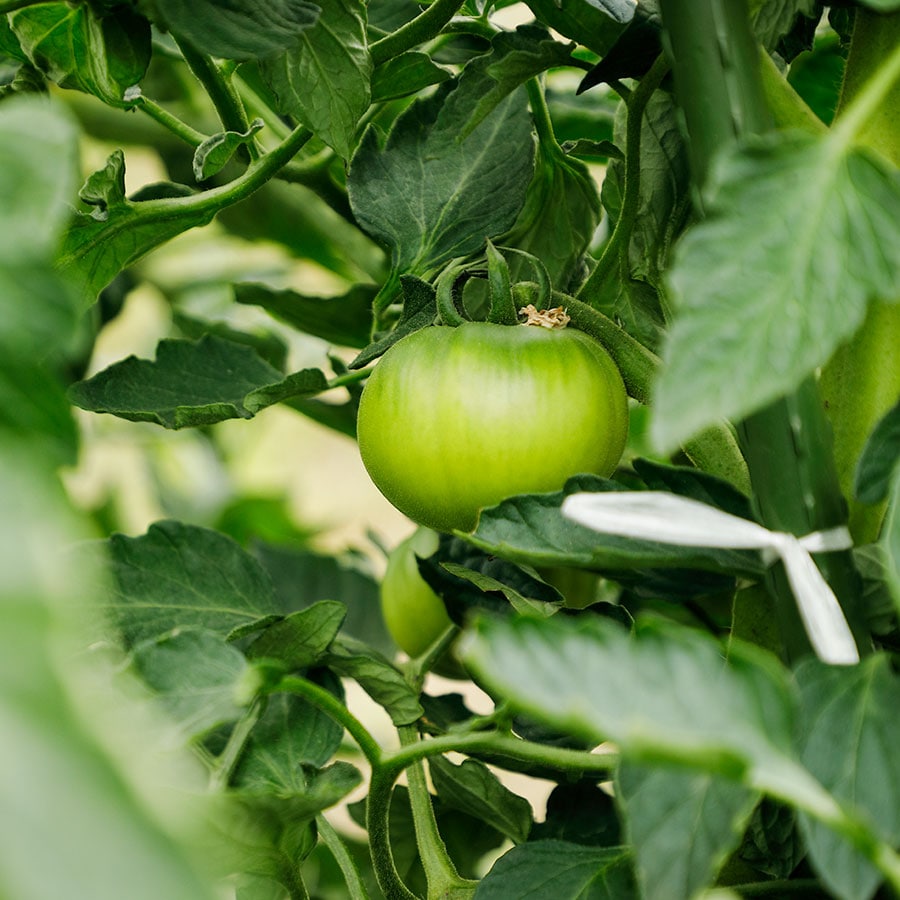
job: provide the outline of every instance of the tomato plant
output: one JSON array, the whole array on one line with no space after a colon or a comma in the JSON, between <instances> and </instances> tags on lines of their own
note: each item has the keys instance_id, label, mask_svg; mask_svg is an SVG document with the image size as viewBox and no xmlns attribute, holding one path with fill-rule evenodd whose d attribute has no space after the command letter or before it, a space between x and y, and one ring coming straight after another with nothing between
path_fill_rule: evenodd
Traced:
<instances>
[{"instance_id":1,"label":"tomato plant","mask_svg":"<svg viewBox=\"0 0 900 900\"><path fill-rule=\"evenodd\" d=\"M623 382L612 360L599 344L576 330L470 322L455 328L437 327L421 330L401 340L386 353L368 379L359 403L358 434L361 456L373 480L392 503L416 521L438 530L472 530L479 510L514 494L560 490L567 478L584 471L606 476L612 473L625 447L628 421L627 398Z\"/></svg>"},{"instance_id":2,"label":"tomato plant","mask_svg":"<svg viewBox=\"0 0 900 900\"><path fill-rule=\"evenodd\" d=\"M694 900L699 897L831 897L854 900L900 894L900 352L900 0L525 0L340 0L0 0L0 747L0 897L18 900L312 900L512 900L552 893L556 900ZM458 661L451 691L437 677Z\"/></svg>"}]
</instances>

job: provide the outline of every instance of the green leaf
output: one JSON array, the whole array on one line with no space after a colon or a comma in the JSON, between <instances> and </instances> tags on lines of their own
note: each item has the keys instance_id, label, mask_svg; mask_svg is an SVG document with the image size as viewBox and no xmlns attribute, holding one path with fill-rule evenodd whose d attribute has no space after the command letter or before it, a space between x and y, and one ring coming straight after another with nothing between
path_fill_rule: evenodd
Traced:
<instances>
[{"instance_id":1,"label":"green leaf","mask_svg":"<svg viewBox=\"0 0 900 900\"><path fill-rule=\"evenodd\" d=\"M271 331L256 329L252 332L240 331L221 321L212 321L189 315L177 309L172 310L172 322L185 337L191 340L199 340L208 334L214 335L225 340L251 347L267 362L275 369L281 371L286 367L288 356L288 347L286 341L279 335Z\"/></svg>"},{"instance_id":2,"label":"green leaf","mask_svg":"<svg viewBox=\"0 0 900 900\"><path fill-rule=\"evenodd\" d=\"M613 797L597 785L581 781L571 784L558 784L547 798L545 822L534 824L530 836L533 841L552 839L590 846L611 847L621 844L621 831Z\"/></svg>"},{"instance_id":3,"label":"green leaf","mask_svg":"<svg viewBox=\"0 0 900 900\"><path fill-rule=\"evenodd\" d=\"M459 536L464 540L490 554L527 565L579 567L608 572L613 578L617 572L640 568L693 568L725 573L743 573L757 578L764 570L760 559L754 554L741 551L684 548L654 542L596 534L564 517L559 508L567 495L580 491L619 491L624 489L618 483L590 476L571 478L562 492L516 496L481 512L478 525L473 533Z\"/></svg>"},{"instance_id":4,"label":"green leaf","mask_svg":"<svg viewBox=\"0 0 900 900\"><path fill-rule=\"evenodd\" d=\"M302 766L324 766L339 749L343 735L343 728L326 715L301 699L285 694L274 694L268 698L266 710L251 732L232 777L232 783L235 787L253 792L264 793L268 792L283 796L295 793L304 794L306 782Z\"/></svg>"},{"instance_id":5,"label":"green leaf","mask_svg":"<svg viewBox=\"0 0 900 900\"><path fill-rule=\"evenodd\" d=\"M158 344L156 361L141 360L133 356L113 365L89 379L71 386L70 398L74 404L90 411L110 413L133 421L148 421L173 429L206 425L232 418L250 418L263 408L289 398L319 393L327 388L327 379L319 369L304 369L285 378L249 347L208 334L198 341L164 340Z\"/></svg>"},{"instance_id":6,"label":"green leaf","mask_svg":"<svg viewBox=\"0 0 900 900\"><path fill-rule=\"evenodd\" d=\"M400 275L400 282L403 298L403 307L401 315L395 327L386 334L379 336L360 353L350 364L351 369L361 368L376 359L401 338L433 323L437 313L436 291L430 284L412 275Z\"/></svg>"},{"instance_id":7,"label":"green leaf","mask_svg":"<svg viewBox=\"0 0 900 900\"><path fill-rule=\"evenodd\" d=\"M600 56L606 55L634 15L634 5L627 2L594 3L589 0L528 0L528 5L541 22L569 38L582 43Z\"/></svg>"},{"instance_id":8,"label":"green leaf","mask_svg":"<svg viewBox=\"0 0 900 900\"><path fill-rule=\"evenodd\" d=\"M459 133L462 139L468 136L503 99L525 82L549 69L570 64L573 45L565 44L553 39L545 28L532 24L519 26L514 32L500 32L492 39L490 52L475 58L466 65L458 89L462 95L472 95L470 117Z\"/></svg>"},{"instance_id":9,"label":"green leaf","mask_svg":"<svg viewBox=\"0 0 900 900\"><path fill-rule=\"evenodd\" d=\"M236 60L255 59L296 45L302 33L316 22L320 11L320 6L306 0L231 0L227 4L212 0L153 0L164 25L174 33L186 39L200 51L212 56Z\"/></svg>"},{"instance_id":10,"label":"green leaf","mask_svg":"<svg viewBox=\"0 0 900 900\"><path fill-rule=\"evenodd\" d=\"M257 544L252 551L272 579L279 608L286 614L309 607L315 603L333 598L339 600L347 611L340 632L365 643L386 655L393 656L396 648L387 633L380 611L378 583L361 557L350 553L334 556L325 555L306 549Z\"/></svg>"},{"instance_id":11,"label":"green leaf","mask_svg":"<svg viewBox=\"0 0 900 900\"><path fill-rule=\"evenodd\" d=\"M409 51L395 57L376 67L372 75L371 89L372 93L372 102L380 102L410 95L429 86L442 83L453 77L452 71L434 62L428 54L418 51Z\"/></svg>"},{"instance_id":12,"label":"green leaf","mask_svg":"<svg viewBox=\"0 0 900 900\"><path fill-rule=\"evenodd\" d=\"M240 283L233 286L237 303L259 305L277 318L302 331L339 346L362 348L368 345L372 326L372 304L376 291L373 285L361 284L354 285L346 294L334 297L322 297L299 293L290 289L278 290L256 283Z\"/></svg>"},{"instance_id":13,"label":"green leaf","mask_svg":"<svg viewBox=\"0 0 900 900\"><path fill-rule=\"evenodd\" d=\"M854 492L858 500L864 503L877 504L884 500L888 495L893 474L900 469L900 402L879 421L868 440L858 463L855 478Z\"/></svg>"},{"instance_id":14,"label":"green leaf","mask_svg":"<svg viewBox=\"0 0 900 900\"><path fill-rule=\"evenodd\" d=\"M634 848L638 880L642 888L642 897L651 900L690 900L711 883L728 857L739 845L745 827L758 799L757 794L737 783L708 773L689 772L669 767L646 767L625 762L619 768L616 781L616 795L622 809L630 845Z\"/></svg>"},{"instance_id":15,"label":"green leaf","mask_svg":"<svg viewBox=\"0 0 900 900\"><path fill-rule=\"evenodd\" d=\"M177 630L143 643L132 654L133 665L143 680L157 695L162 706L175 722L185 741L197 740L221 725L237 721L244 711L236 701L238 684L248 668L242 653L227 643L222 635L203 630Z\"/></svg>"},{"instance_id":16,"label":"green leaf","mask_svg":"<svg viewBox=\"0 0 900 900\"><path fill-rule=\"evenodd\" d=\"M895 713L900 706L900 680L892 670L889 656L877 653L854 667L829 667L812 660L800 664L795 673L800 690L800 743L803 763L838 800L859 811L885 843L895 847L900 841L900 755L895 751L900 743L900 721ZM812 863L832 893L845 900L865 900L873 895L882 876L840 837L803 814L800 821Z\"/></svg>"},{"instance_id":17,"label":"green leaf","mask_svg":"<svg viewBox=\"0 0 900 900\"><path fill-rule=\"evenodd\" d=\"M243 133L231 131L220 132L209 137L196 148L193 160L193 172L197 181L206 180L221 171L240 147L252 143L255 135L264 127L263 119L257 118L252 121L247 131Z\"/></svg>"},{"instance_id":18,"label":"green leaf","mask_svg":"<svg viewBox=\"0 0 900 900\"><path fill-rule=\"evenodd\" d=\"M858 329L871 299L900 297L900 173L889 170L873 156L843 146L830 137L780 135L745 147L722 160L704 220L690 229L680 242L670 280L677 315L663 354L664 366L657 386L653 435L659 447L671 447L723 418L744 416L790 391Z\"/></svg>"},{"instance_id":19,"label":"green leaf","mask_svg":"<svg viewBox=\"0 0 900 900\"><path fill-rule=\"evenodd\" d=\"M117 206L125 201L125 167L124 154L122 150L116 150L107 159L105 167L91 174L79 192L79 198L86 204L96 208L91 214L100 221L105 220L108 208L112 206Z\"/></svg>"},{"instance_id":20,"label":"green leaf","mask_svg":"<svg viewBox=\"0 0 900 900\"><path fill-rule=\"evenodd\" d=\"M815 5L815 0L763 0L753 16L753 26L757 39L769 50L775 49L782 37L790 31L797 18L802 15L812 15Z\"/></svg>"},{"instance_id":21,"label":"green leaf","mask_svg":"<svg viewBox=\"0 0 900 900\"><path fill-rule=\"evenodd\" d=\"M727 664L717 642L698 632L660 620L638 619L634 635L605 617L555 617L547 619L526 618L482 621L462 638L461 657L482 681L539 722L594 741L614 740L626 759L674 764L733 778L746 778L758 786L791 778L799 790L814 790L818 787L793 756L793 703L785 674L768 655L734 643Z\"/></svg>"},{"instance_id":22,"label":"green leaf","mask_svg":"<svg viewBox=\"0 0 900 900\"><path fill-rule=\"evenodd\" d=\"M365 36L366 15L363 0L320 0L321 14L313 26L302 31L297 42L283 52L259 61L262 76L275 95L279 112L294 116L347 160L356 146L356 136L361 116L369 108L371 67Z\"/></svg>"},{"instance_id":23,"label":"green leaf","mask_svg":"<svg viewBox=\"0 0 900 900\"><path fill-rule=\"evenodd\" d=\"M397 120L384 146L380 148L377 131L371 127L366 131L349 167L348 184L351 205L358 222L371 236L391 250L393 271L424 276L451 258L478 251L487 239L509 230L519 212L534 161L530 119L524 96L519 90L508 97L463 141L458 134L471 117L477 98L458 87L448 90L445 84L434 96L416 101Z\"/></svg>"},{"instance_id":24,"label":"green leaf","mask_svg":"<svg viewBox=\"0 0 900 900\"><path fill-rule=\"evenodd\" d=\"M160 637L175 628L201 628L227 637L278 612L269 578L257 562L229 538L211 530L170 521L153 524L145 535L134 538L116 534L108 542L115 591L107 606L107 612L126 645L131 646Z\"/></svg>"},{"instance_id":25,"label":"green leaf","mask_svg":"<svg viewBox=\"0 0 900 900\"><path fill-rule=\"evenodd\" d=\"M342 637L334 641L326 658L327 665L336 673L354 680L381 706L387 711L396 726L412 724L422 715L422 708L418 700L418 694L408 683L402 674L388 660L368 646L347 637Z\"/></svg>"},{"instance_id":26,"label":"green leaf","mask_svg":"<svg viewBox=\"0 0 900 900\"><path fill-rule=\"evenodd\" d=\"M444 803L491 825L515 843L522 843L527 839L532 823L531 803L506 788L484 763L474 759L466 759L458 766L438 755L429 758L429 770L435 790Z\"/></svg>"},{"instance_id":27,"label":"green leaf","mask_svg":"<svg viewBox=\"0 0 900 900\"><path fill-rule=\"evenodd\" d=\"M796 827L796 812L784 804L764 798L751 818L744 843L739 852L740 858L758 870L775 878L786 879L793 872L806 855L806 849Z\"/></svg>"},{"instance_id":28,"label":"green leaf","mask_svg":"<svg viewBox=\"0 0 900 900\"><path fill-rule=\"evenodd\" d=\"M72 88L94 95L109 105L125 108L131 104L125 99L127 89L141 81L149 64L151 53L150 24L124 4L117 6L115 12L100 16L94 13L89 4L40 3L10 14L10 24L29 60L50 79L63 87Z\"/></svg>"},{"instance_id":29,"label":"green leaf","mask_svg":"<svg viewBox=\"0 0 900 900\"><path fill-rule=\"evenodd\" d=\"M900 476L894 478L891 494L887 511L882 527L880 542L884 558L887 584L892 593L896 607L900 611Z\"/></svg>"},{"instance_id":30,"label":"green leaf","mask_svg":"<svg viewBox=\"0 0 900 900\"><path fill-rule=\"evenodd\" d=\"M277 659L288 670L304 669L314 664L325 652L338 633L346 614L346 608L340 602L323 600L302 611L290 614L285 618L268 626L256 640L248 647L247 654L250 659L263 658Z\"/></svg>"},{"instance_id":31,"label":"green leaf","mask_svg":"<svg viewBox=\"0 0 900 900\"><path fill-rule=\"evenodd\" d=\"M479 883L474 896L475 900L507 900L512 897L540 896L539 891L550 892L556 900L636 900L640 896L635 881L630 857L624 848L595 848L559 841L550 840L524 844L514 848L499 858L488 873Z\"/></svg>"}]
</instances>

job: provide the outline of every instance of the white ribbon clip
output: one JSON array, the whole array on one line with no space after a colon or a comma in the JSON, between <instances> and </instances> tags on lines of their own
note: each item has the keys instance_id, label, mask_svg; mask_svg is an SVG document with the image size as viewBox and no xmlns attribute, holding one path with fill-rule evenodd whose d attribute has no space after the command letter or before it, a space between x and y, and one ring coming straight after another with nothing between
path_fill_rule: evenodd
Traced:
<instances>
[{"instance_id":1,"label":"white ribbon clip","mask_svg":"<svg viewBox=\"0 0 900 900\"><path fill-rule=\"evenodd\" d=\"M690 547L721 549L755 549L761 551L768 565L778 559L783 562L803 623L815 652L823 662L839 665L851 665L859 662L858 649L839 603L811 557L811 553L844 550L853 546L847 527L839 527L798 538L788 533L770 531L757 523L735 516L698 501L664 492L635 492L579 493L567 497L562 506L562 514L577 523L600 533Z\"/></svg>"}]
</instances>

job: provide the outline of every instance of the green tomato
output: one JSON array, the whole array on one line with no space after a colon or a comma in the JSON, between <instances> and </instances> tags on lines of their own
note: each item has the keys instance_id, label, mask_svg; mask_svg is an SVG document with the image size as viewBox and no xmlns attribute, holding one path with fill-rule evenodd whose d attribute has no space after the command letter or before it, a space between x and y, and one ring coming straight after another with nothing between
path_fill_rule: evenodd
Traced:
<instances>
[{"instance_id":1,"label":"green tomato","mask_svg":"<svg viewBox=\"0 0 900 900\"><path fill-rule=\"evenodd\" d=\"M623 381L613 361L596 341L577 330L471 322L458 327L430 326L400 340L386 352L367 381L360 401L357 429L361 457L373 482L395 507L417 522L441 531L474 529L479 510L516 494L560 490L567 478L581 472L610 475L623 453L628 429L627 397Z\"/></svg>"},{"instance_id":2,"label":"green tomato","mask_svg":"<svg viewBox=\"0 0 900 900\"><path fill-rule=\"evenodd\" d=\"M381 605L383 617L389 633L397 645L411 657L417 657L426 651L451 624L444 603L422 578L418 569L416 557L429 557L438 549L438 534L424 528L420 528L397 546L390 555L386 572L381 585Z\"/></svg>"}]
</instances>

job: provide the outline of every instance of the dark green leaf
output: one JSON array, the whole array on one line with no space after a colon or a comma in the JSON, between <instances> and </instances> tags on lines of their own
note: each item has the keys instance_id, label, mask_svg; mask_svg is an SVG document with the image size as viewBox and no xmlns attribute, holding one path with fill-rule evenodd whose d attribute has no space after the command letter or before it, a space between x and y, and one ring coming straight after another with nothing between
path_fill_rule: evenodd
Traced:
<instances>
[{"instance_id":1,"label":"dark green leaf","mask_svg":"<svg viewBox=\"0 0 900 900\"><path fill-rule=\"evenodd\" d=\"M352 161L348 177L348 190L355 217L367 232L391 251L394 271L423 276L451 258L478 251L487 239L502 233L512 225L522 205L533 162L531 124L524 95L520 90L507 97L465 140L459 140L459 133L471 116L478 99L459 87L447 90L443 85L434 96L418 100L398 119L382 149L375 129L368 128Z\"/></svg>"},{"instance_id":2,"label":"dark green leaf","mask_svg":"<svg viewBox=\"0 0 900 900\"><path fill-rule=\"evenodd\" d=\"M79 198L86 204L96 208L93 213L94 217L101 221L105 220L108 208L122 204L125 200L125 164L123 151L117 149L108 157L105 167L91 174L79 191Z\"/></svg>"},{"instance_id":3,"label":"dark green leaf","mask_svg":"<svg viewBox=\"0 0 900 900\"><path fill-rule=\"evenodd\" d=\"M755 792L735 782L707 773L697 773L669 767L646 767L625 762L618 769L615 793L622 809L630 845L634 848L638 877L645 900L689 900L711 884L727 858L738 846L750 815L758 798Z\"/></svg>"},{"instance_id":4,"label":"dark green leaf","mask_svg":"<svg viewBox=\"0 0 900 900\"><path fill-rule=\"evenodd\" d=\"M259 544L254 549L254 553L273 580L276 597L280 610L286 614L306 608L320 601L328 599L338 600L346 609L346 616L341 629L342 633L365 643L386 655L393 656L396 648L386 631L380 612L379 585L362 558L349 553L338 556L327 556L310 550Z\"/></svg>"},{"instance_id":5,"label":"dark green leaf","mask_svg":"<svg viewBox=\"0 0 900 900\"><path fill-rule=\"evenodd\" d=\"M418 694L408 683L400 672L385 658L371 648L346 636L334 641L325 660L326 664L341 676L353 679L381 706L388 712L393 723L398 726L412 724L422 715L422 708L418 701Z\"/></svg>"},{"instance_id":6,"label":"dark green leaf","mask_svg":"<svg viewBox=\"0 0 900 900\"><path fill-rule=\"evenodd\" d=\"M149 23L122 3L113 14L97 16L87 4L41 3L10 14L11 26L30 61L49 78L64 87L74 88L94 95L112 106L127 107L126 91L143 79L150 60L151 48Z\"/></svg>"},{"instance_id":7,"label":"dark green leaf","mask_svg":"<svg viewBox=\"0 0 900 900\"><path fill-rule=\"evenodd\" d=\"M894 847L900 840L900 753L900 720L895 713L900 707L900 680L892 670L890 658L881 654L871 656L855 667L830 667L813 660L802 663L795 672L801 699L800 744L803 763L835 798L857 810L885 842ZM875 868L835 833L801 813L800 821L812 863L834 895L849 900L865 900L873 895L882 877Z\"/></svg>"},{"instance_id":8,"label":"dark green leaf","mask_svg":"<svg viewBox=\"0 0 900 900\"><path fill-rule=\"evenodd\" d=\"M243 133L231 131L220 132L209 137L196 148L193 160L193 172L197 181L203 181L217 174L231 159L238 148L252 142L255 135L265 126L262 119L257 118L250 125L249 129Z\"/></svg>"},{"instance_id":9,"label":"dark green leaf","mask_svg":"<svg viewBox=\"0 0 900 900\"><path fill-rule=\"evenodd\" d=\"M337 345L358 348L365 347L369 341L372 324L371 309L376 290L373 286L363 284L355 285L344 295L333 297L321 297L298 293L292 290L277 290L259 283L239 283L234 286L235 298L239 303L259 305L277 318L305 332Z\"/></svg>"},{"instance_id":10,"label":"dark green leaf","mask_svg":"<svg viewBox=\"0 0 900 900\"><path fill-rule=\"evenodd\" d=\"M886 516L882 526L880 542L885 562L886 581L893 595L896 606L900 611L900 476L894 478Z\"/></svg>"},{"instance_id":11,"label":"dark green leaf","mask_svg":"<svg viewBox=\"0 0 900 900\"><path fill-rule=\"evenodd\" d=\"M607 52L603 53L600 62L589 71L578 87L579 93L597 85L627 78L642 78L649 70L662 49L662 26L656 4L645 3L636 6L633 16Z\"/></svg>"},{"instance_id":12,"label":"dark green leaf","mask_svg":"<svg viewBox=\"0 0 900 900\"><path fill-rule=\"evenodd\" d=\"M508 900L512 897L540 896L541 892L550 893L557 900L636 900L640 895L635 881L630 857L624 848L597 848L551 840L524 844L514 848L499 858L479 884L474 895L475 900Z\"/></svg>"},{"instance_id":13,"label":"dark green leaf","mask_svg":"<svg viewBox=\"0 0 900 900\"><path fill-rule=\"evenodd\" d=\"M281 53L261 60L260 66L263 77L276 96L279 112L294 116L347 160L356 145L356 136L360 119L369 106L371 67L365 36L365 7L362 0L319 0L321 14L313 26L302 31L297 42Z\"/></svg>"},{"instance_id":14,"label":"dark green leaf","mask_svg":"<svg viewBox=\"0 0 900 900\"><path fill-rule=\"evenodd\" d=\"M135 649L132 658L134 667L143 680L157 695L162 706L174 721L186 741L198 739L219 726L236 721L244 711L236 701L238 683L247 670L247 663L242 653L226 642L223 636L206 630L179 629L142 644Z\"/></svg>"},{"instance_id":15,"label":"dark green leaf","mask_svg":"<svg viewBox=\"0 0 900 900\"><path fill-rule=\"evenodd\" d=\"M278 660L289 670L304 669L317 662L337 635L346 614L346 608L340 602L324 600L317 603L302 611L290 614L285 618L268 626L247 649L248 658L269 658Z\"/></svg>"},{"instance_id":16,"label":"dark green leaf","mask_svg":"<svg viewBox=\"0 0 900 900\"><path fill-rule=\"evenodd\" d=\"M866 444L858 463L855 478L854 493L860 502L871 504L878 504L887 497L894 473L900 469L900 402L886 414L875 427Z\"/></svg>"},{"instance_id":17,"label":"dark green leaf","mask_svg":"<svg viewBox=\"0 0 900 900\"><path fill-rule=\"evenodd\" d=\"M248 346L257 352L259 356L277 370L283 371L287 363L288 349L286 342L276 333L261 330L252 332L239 331L224 322L210 321L189 315L175 308L172 314L173 323L184 336L191 340L199 340L209 333L231 342Z\"/></svg>"},{"instance_id":18,"label":"dark green leaf","mask_svg":"<svg viewBox=\"0 0 900 900\"><path fill-rule=\"evenodd\" d=\"M756 869L775 878L787 878L796 868L807 852L796 827L796 813L788 806L765 798L756 809L750 821L744 843L739 852L740 857Z\"/></svg>"},{"instance_id":19,"label":"dark green leaf","mask_svg":"<svg viewBox=\"0 0 900 900\"><path fill-rule=\"evenodd\" d=\"M265 712L252 731L232 777L232 785L243 790L261 793L269 792L283 796L305 792L306 779L302 766L324 766L339 749L344 730L329 717L301 699L285 694L274 694L269 697Z\"/></svg>"},{"instance_id":20,"label":"dark green leaf","mask_svg":"<svg viewBox=\"0 0 900 900\"><path fill-rule=\"evenodd\" d=\"M400 282L403 295L403 308L400 318L393 330L382 336L378 336L375 341L367 346L350 364L351 369L362 368L377 358L401 338L433 323L437 314L436 291L431 285L412 275L400 275Z\"/></svg>"},{"instance_id":21,"label":"dark green leaf","mask_svg":"<svg viewBox=\"0 0 900 900\"><path fill-rule=\"evenodd\" d=\"M482 763L473 759L466 759L460 765L456 765L442 757L436 756L429 759L429 769L435 790L444 803L492 826L515 843L522 843L527 839L532 823L532 812L530 803L525 799L513 793Z\"/></svg>"},{"instance_id":22,"label":"dark green leaf","mask_svg":"<svg viewBox=\"0 0 900 900\"><path fill-rule=\"evenodd\" d=\"M764 570L757 555L741 551L683 548L646 541L597 534L561 516L560 507L566 495L580 491L619 491L624 489L618 483L594 477L581 476L570 480L562 492L517 496L482 511L477 528L463 539L487 553L525 564L544 566L570 566L608 572L613 578L618 571L641 568L694 568L723 573L743 573L757 578Z\"/></svg>"},{"instance_id":23,"label":"dark green leaf","mask_svg":"<svg viewBox=\"0 0 900 900\"><path fill-rule=\"evenodd\" d=\"M782 37L788 34L799 16L811 15L815 4L815 0L764 0L758 4L759 8L753 17L753 27L759 41L768 49L775 49Z\"/></svg>"},{"instance_id":24,"label":"dark green leaf","mask_svg":"<svg viewBox=\"0 0 900 900\"><path fill-rule=\"evenodd\" d=\"M154 0L154 4L165 26L179 36L185 38L199 50L212 56L236 60L253 59L295 46L304 30L312 26L318 18L321 7L307 0L230 0L226 4L215 0Z\"/></svg>"},{"instance_id":25,"label":"dark green leaf","mask_svg":"<svg viewBox=\"0 0 900 900\"><path fill-rule=\"evenodd\" d=\"M373 72L371 89L373 102L379 102L410 95L428 86L442 83L453 77L453 73L448 69L433 62L428 54L418 51L409 51L391 59L377 67Z\"/></svg>"},{"instance_id":26,"label":"dark green leaf","mask_svg":"<svg viewBox=\"0 0 900 900\"><path fill-rule=\"evenodd\" d=\"M604 55L610 50L633 16L635 6L629 2L607 3L594 3L589 0L576 0L564 3L553 0L529 0L528 5L541 22L557 31L564 36L582 43L600 56Z\"/></svg>"},{"instance_id":27,"label":"dark green leaf","mask_svg":"<svg viewBox=\"0 0 900 900\"><path fill-rule=\"evenodd\" d=\"M557 840L590 846L613 847L621 844L621 831L618 816L612 796L594 783L579 782L574 784L558 784L547 798L545 821L534 825L530 834L532 841Z\"/></svg>"},{"instance_id":28,"label":"dark green leaf","mask_svg":"<svg viewBox=\"0 0 900 900\"><path fill-rule=\"evenodd\" d=\"M211 530L170 521L153 524L146 534L135 538L115 534L108 540L115 591L107 607L112 621L127 646L155 639L178 627L202 628L226 637L246 626L278 612L269 578L257 562L229 538Z\"/></svg>"},{"instance_id":29,"label":"dark green leaf","mask_svg":"<svg viewBox=\"0 0 900 900\"><path fill-rule=\"evenodd\" d=\"M657 389L653 433L658 446L671 447L722 418L744 416L789 391L830 355L862 322L869 300L900 297L900 174L886 168L877 158L844 146L835 132L824 138L796 135L771 137L729 155L721 165L704 220L690 229L680 243L670 280L677 311Z\"/></svg>"},{"instance_id":30,"label":"dark green leaf","mask_svg":"<svg viewBox=\"0 0 900 900\"><path fill-rule=\"evenodd\" d=\"M605 617L555 617L548 619L529 618L484 620L465 634L460 651L463 661L490 688L539 721L597 742L606 739L616 742L625 758L672 763L737 779L749 770L756 785L792 778L800 791L819 789L793 757L793 707L786 676L771 657L747 646L733 644L727 664L716 641L698 632L660 620L638 619L634 635Z\"/></svg>"},{"instance_id":31,"label":"dark green leaf","mask_svg":"<svg viewBox=\"0 0 900 900\"><path fill-rule=\"evenodd\" d=\"M792 62L787 76L790 83L807 104L824 123L831 124L837 104L845 67L845 55L842 50L839 37L834 34L828 34L817 40L812 52L803 54Z\"/></svg>"},{"instance_id":32,"label":"dark green leaf","mask_svg":"<svg viewBox=\"0 0 900 900\"><path fill-rule=\"evenodd\" d=\"M73 385L69 392L72 402L89 411L110 413L133 421L148 421L173 429L206 425L232 418L249 418L262 409L288 398L319 393L327 387L327 379L319 369L306 369L285 377L266 362L249 347L208 334L198 341L164 340L158 344L156 361L142 360L132 356L85 381Z\"/></svg>"}]
</instances>

